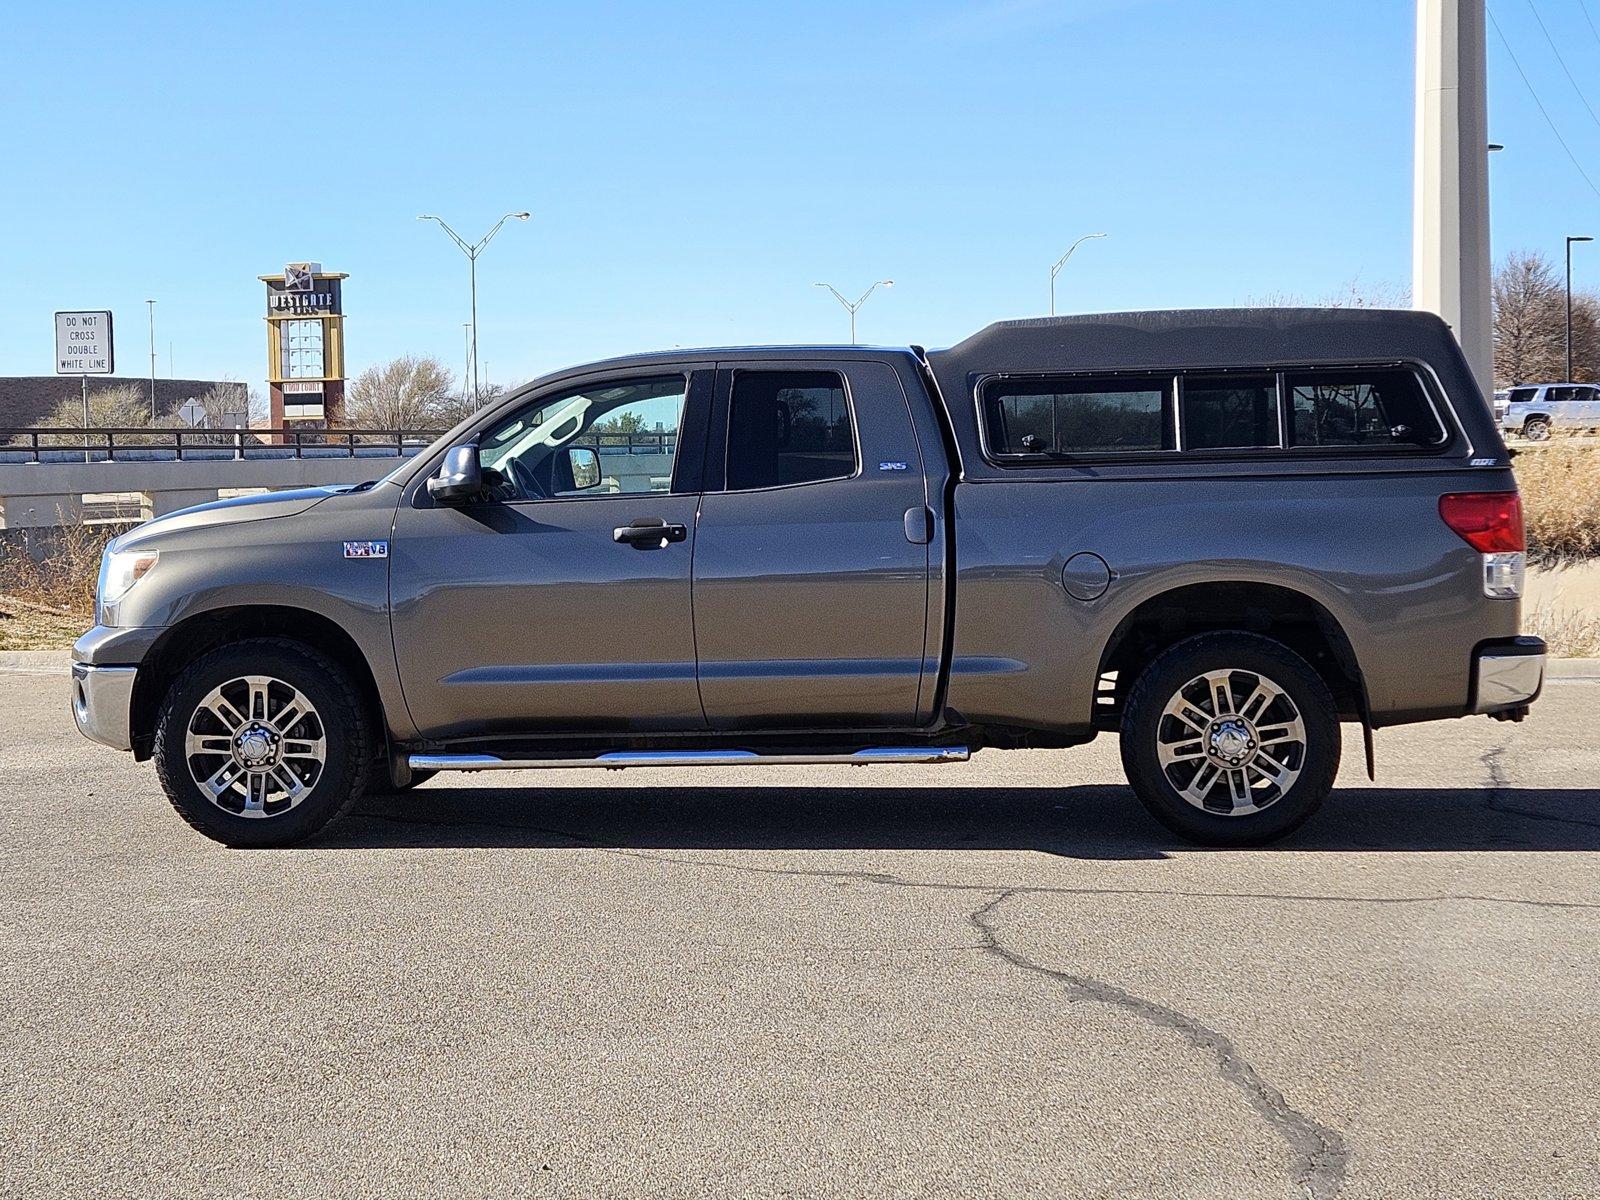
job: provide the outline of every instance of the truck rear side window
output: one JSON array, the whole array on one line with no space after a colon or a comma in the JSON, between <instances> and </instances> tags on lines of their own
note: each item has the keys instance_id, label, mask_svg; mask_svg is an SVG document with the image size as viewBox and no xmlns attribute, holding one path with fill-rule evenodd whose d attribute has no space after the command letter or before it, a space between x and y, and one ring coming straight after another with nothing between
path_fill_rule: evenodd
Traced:
<instances>
[{"instance_id":1,"label":"truck rear side window","mask_svg":"<svg viewBox=\"0 0 1600 1200\"><path fill-rule=\"evenodd\" d=\"M730 490L755 489L849 477L855 473L857 457L854 432L842 378L834 372L740 371L735 376L729 411L726 487Z\"/></svg>"},{"instance_id":2,"label":"truck rear side window","mask_svg":"<svg viewBox=\"0 0 1600 1200\"><path fill-rule=\"evenodd\" d=\"M1183 447L1187 449L1277 448L1280 444L1276 377L1269 373L1255 376L1224 376L1190 375L1182 379Z\"/></svg>"},{"instance_id":3,"label":"truck rear side window","mask_svg":"<svg viewBox=\"0 0 1600 1200\"><path fill-rule=\"evenodd\" d=\"M1285 373L1284 386L1290 400L1290 443L1297 448L1336 447L1368 448L1434 446L1444 441L1445 433L1416 373L1406 368L1341 368Z\"/></svg>"},{"instance_id":4,"label":"truck rear side window","mask_svg":"<svg viewBox=\"0 0 1600 1200\"><path fill-rule=\"evenodd\" d=\"M999 380L986 389L985 404L991 450L998 455L1096 455L1173 449L1172 378L1167 376L1035 380Z\"/></svg>"}]
</instances>

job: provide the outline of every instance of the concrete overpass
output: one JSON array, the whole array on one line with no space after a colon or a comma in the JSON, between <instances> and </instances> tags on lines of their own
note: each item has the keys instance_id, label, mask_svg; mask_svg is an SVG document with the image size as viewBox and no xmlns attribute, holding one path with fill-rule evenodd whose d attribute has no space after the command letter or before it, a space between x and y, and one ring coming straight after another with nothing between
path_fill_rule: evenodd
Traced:
<instances>
[{"instance_id":1,"label":"concrete overpass","mask_svg":"<svg viewBox=\"0 0 1600 1200\"><path fill-rule=\"evenodd\" d=\"M309 448L304 457L191 458L158 460L0 462L0 530L44 528L85 522L128 525L191 506L233 496L301 487L358 483L383 476L396 467L399 456L393 447L361 447L359 454L314 455ZM632 445L601 445L602 490L663 491L669 485L673 456L656 445ZM402 452L409 457L422 447L406 446Z\"/></svg>"}]
</instances>

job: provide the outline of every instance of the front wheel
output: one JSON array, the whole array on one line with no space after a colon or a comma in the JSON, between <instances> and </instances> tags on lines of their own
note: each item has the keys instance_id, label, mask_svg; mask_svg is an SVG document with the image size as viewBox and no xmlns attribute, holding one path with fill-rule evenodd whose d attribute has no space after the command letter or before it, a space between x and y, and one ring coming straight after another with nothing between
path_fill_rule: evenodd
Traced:
<instances>
[{"instance_id":1,"label":"front wheel","mask_svg":"<svg viewBox=\"0 0 1600 1200\"><path fill-rule=\"evenodd\" d=\"M1325 682L1304 659L1279 642L1251 633L1212 633L1185 639L1158 656L1136 680L1127 698L1121 732L1121 753L1128 780L1146 809L1173 832L1198 843L1223 846L1257 845L1282 837L1309 819L1330 792L1339 766L1340 742L1336 707Z\"/></svg>"},{"instance_id":2,"label":"front wheel","mask_svg":"<svg viewBox=\"0 0 1600 1200\"><path fill-rule=\"evenodd\" d=\"M287 639L259 638L222 646L200 657L180 674L165 696L156 726L154 756L158 777L175 810L192 826L212 839L233 847L282 847L305 840L346 812L365 791L373 742L371 719L348 675L337 664L308 646Z\"/></svg>"},{"instance_id":3,"label":"front wheel","mask_svg":"<svg viewBox=\"0 0 1600 1200\"><path fill-rule=\"evenodd\" d=\"M1535 417L1527 420L1523 428L1523 435L1528 441L1541 442L1548 440L1551 436L1552 428L1550 420L1542 417Z\"/></svg>"}]
</instances>

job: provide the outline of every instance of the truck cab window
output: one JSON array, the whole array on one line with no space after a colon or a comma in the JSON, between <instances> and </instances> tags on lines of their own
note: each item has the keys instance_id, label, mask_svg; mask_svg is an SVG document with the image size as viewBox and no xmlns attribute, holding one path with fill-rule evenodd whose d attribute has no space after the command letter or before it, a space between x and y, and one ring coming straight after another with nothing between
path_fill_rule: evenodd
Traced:
<instances>
[{"instance_id":1,"label":"truck cab window","mask_svg":"<svg viewBox=\"0 0 1600 1200\"><path fill-rule=\"evenodd\" d=\"M855 435L842 379L835 372L741 371L735 376L729 408L726 487L730 490L746 490L851 477L855 473L857 458Z\"/></svg>"},{"instance_id":2,"label":"truck cab window","mask_svg":"<svg viewBox=\"0 0 1600 1200\"><path fill-rule=\"evenodd\" d=\"M662 492L670 490L686 393L686 380L681 376L604 384L541 399L487 429L479 441L482 468L497 472L493 495L501 501L528 501L599 495Z\"/></svg>"}]
</instances>

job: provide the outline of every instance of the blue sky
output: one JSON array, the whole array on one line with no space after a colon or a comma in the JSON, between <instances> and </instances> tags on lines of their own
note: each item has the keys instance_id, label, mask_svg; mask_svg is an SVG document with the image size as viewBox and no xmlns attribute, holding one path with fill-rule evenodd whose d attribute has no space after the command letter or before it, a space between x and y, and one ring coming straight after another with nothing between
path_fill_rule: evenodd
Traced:
<instances>
[{"instance_id":1,"label":"blue sky","mask_svg":"<svg viewBox=\"0 0 1600 1200\"><path fill-rule=\"evenodd\" d=\"M848 317L814 280L856 295L878 277L897 280L861 311L863 341L944 345L993 319L1044 312L1049 264L1081 233L1111 234L1082 248L1058 283L1062 311L1228 304L1275 293L1321 298L1350 284L1405 285L1409 277L1414 7L1411 0L811 0L807 3L57 4L12 4L0 50L0 375L49 372L54 309L112 307L121 374L148 369L144 299L156 297L159 374L180 374L261 380L266 366L260 274L306 258L345 272L351 371L404 352L433 353L458 370L467 305L465 259L418 212L436 212L473 238L509 209L531 209L533 221L507 226L479 263L480 357L501 382L591 357L677 345L843 340ZM1509 149L1493 161L1495 247L1560 248L1564 233L1600 233L1600 200L1565 157L1491 30L1491 131ZM1600 41L1575 0L1494 0L1501 25L1575 154L1600 181L1600 127L1542 39L1535 10L1600 112ZM1600 287L1600 250L1585 248L1577 277Z\"/></svg>"}]
</instances>

